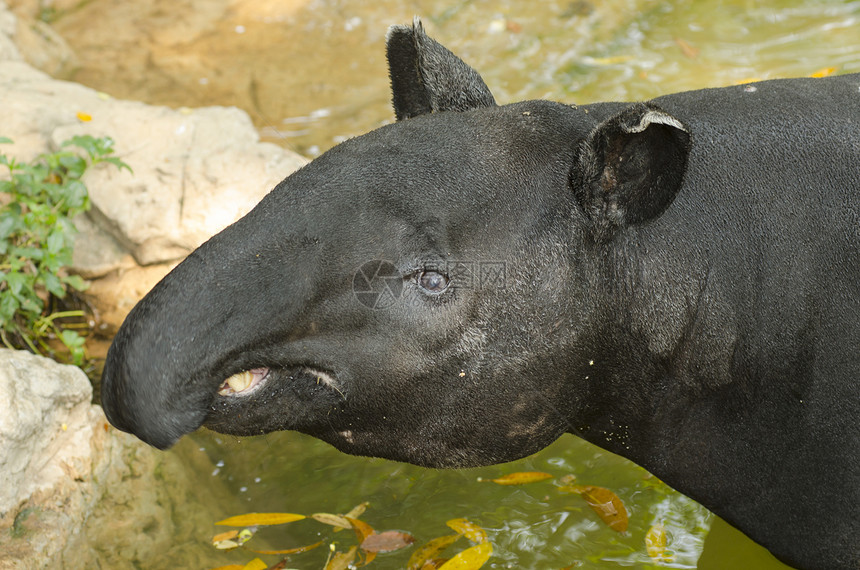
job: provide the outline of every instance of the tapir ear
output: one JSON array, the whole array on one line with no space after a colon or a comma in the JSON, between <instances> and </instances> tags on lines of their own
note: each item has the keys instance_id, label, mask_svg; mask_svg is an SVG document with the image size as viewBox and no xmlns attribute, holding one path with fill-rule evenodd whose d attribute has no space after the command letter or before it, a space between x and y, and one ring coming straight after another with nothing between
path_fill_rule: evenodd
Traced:
<instances>
[{"instance_id":1,"label":"tapir ear","mask_svg":"<svg viewBox=\"0 0 860 570\"><path fill-rule=\"evenodd\" d=\"M387 53L393 96L393 104L397 121L428 113L444 111L463 111L483 107L496 106L494 98L478 73L446 48L425 34L420 20L416 17L412 26L391 26L387 38Z\"/></svg>"},{"instance_id":2,"label":"tapir ear","mask_svg":"<svg viewBox=\"0 0 860 570\"><path fill-rule=\"evenodd\" d=\"M639 103L631 106L597 126L583 142L579 150L578 161L572 172L572 185L582 209L595 225L595 231L605 234L620 226L638 224L659 216L672 202L680 189L685 171L690 147L690 132L683 123L655 105Z\"/></svg>"}]
</instances>

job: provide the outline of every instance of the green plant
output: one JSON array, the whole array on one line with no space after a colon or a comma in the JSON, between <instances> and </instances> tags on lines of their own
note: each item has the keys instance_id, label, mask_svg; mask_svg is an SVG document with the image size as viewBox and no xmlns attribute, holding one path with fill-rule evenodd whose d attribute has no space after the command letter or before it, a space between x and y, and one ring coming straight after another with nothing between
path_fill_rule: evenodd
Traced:
<instances>
[{"instance_id":1,"label":"green plant","mask_svg":"<svg viewBox=\"0 0 860 570\"><path fill-rule=\"evenodd\" d=\"M65 140L57 152L42 154L30 162L20 162L0 152L0 164L8 168L8 179L0 180L0 326L0 338L5 346L12 348L28 348L33 352L58 358L59 354L49 341L57 338L68 352L68 360L80 366L85 359L84 336L64 325L64 319L83 316L82 311L56 311L52 309L51 297L63 299L70 288L82 292L88 285L80 276L67 274L66 267L70 265L76 229L72 221L73 217L90 209L90 202L87 189L81 179L87 169L99 163L107 163L131 171L130 167L113 154L113 140L107 137L98 138L86 135ZM0 137L0 143L13 143L9 138Z\"/></svg>"}]
</instances>

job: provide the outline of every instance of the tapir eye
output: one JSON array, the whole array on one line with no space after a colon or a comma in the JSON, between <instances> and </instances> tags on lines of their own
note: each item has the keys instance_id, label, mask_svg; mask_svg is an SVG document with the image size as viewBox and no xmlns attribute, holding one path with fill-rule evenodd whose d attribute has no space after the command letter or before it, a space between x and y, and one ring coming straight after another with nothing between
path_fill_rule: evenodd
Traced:
<instances>
[{"instance_id":1,"label":"tapir eye","mask_svg":"<svg viewBox=\"0 0 860 570\"><path fill-rule=\"evenodd\" d=\"M433 270L425 270L419 275L418 282L421 287L428 292L437 293L444 291L449 286L449 280L448 276Z\"/></svg>"}]
</instances>

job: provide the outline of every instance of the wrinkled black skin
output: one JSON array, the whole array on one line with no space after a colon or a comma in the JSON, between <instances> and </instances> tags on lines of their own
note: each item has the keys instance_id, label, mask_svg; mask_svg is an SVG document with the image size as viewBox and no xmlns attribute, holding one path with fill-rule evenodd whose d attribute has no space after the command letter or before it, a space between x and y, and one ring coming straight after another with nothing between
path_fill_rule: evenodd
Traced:
<instances>
[{"instance_id":1,"label":"wrinkled black skin","mask_svg":"<svg viewBox=\"0 0 860 570\"><path fill-rule=\"evenodd\" d=\"M860 395L860 76L784 80L669 95L647 104L604 103L577 107L538 100L498 107L478 74L414 26L392 28L388 49L398 122L343 143L281 182L253 211L197 249L137 305L119 332L106 360L102 400L111 423L162 449L203 424L221 432L244 435L294 429L317 437L346 452L436 467L471 466L509 461L536 452L567 431L629 458L729 521L792 566L825 569L860 568ZM440 260L504 261L505 287L457 287L434 293L421 287L420 273ZM355 300L352 277L363 262L389 259L402 275L402 299L390 308L371 310ZM227 398L216 394L225 377L261 365L272 368L270 380L254 395ZM634 130L648 112L676 118ZM332 388L308 370L323 371L336 380Z\"/></svg>"}]
</instances>

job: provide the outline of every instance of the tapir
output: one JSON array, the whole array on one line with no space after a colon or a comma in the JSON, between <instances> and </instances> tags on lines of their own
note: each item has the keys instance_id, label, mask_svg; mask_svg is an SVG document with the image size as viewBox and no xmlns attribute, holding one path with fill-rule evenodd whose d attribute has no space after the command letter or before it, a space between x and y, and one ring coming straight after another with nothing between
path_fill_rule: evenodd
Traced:
<instances>
[{"instance_id":1,"label":"tapir","mask_svg":"<svg viewBox=\"0 0 860 570\"><path fill-rule=\"evenodd\" d=\"M238 436L296 429L350 453L438 468L488 465L528 456L569 432L628 458L722 517L789 565L805 569L859 569L860 555L860 75L773 80L662 96L648 102L575 105L539 100L498 105L479 73L429 36L419 22L389 29L387 51L396 121L337 145L278 184L250 213L196 249L135 306L119 330L106 358L101 399L110 423L161 449L201 426Z\"/></svg>"}]
</instances>

